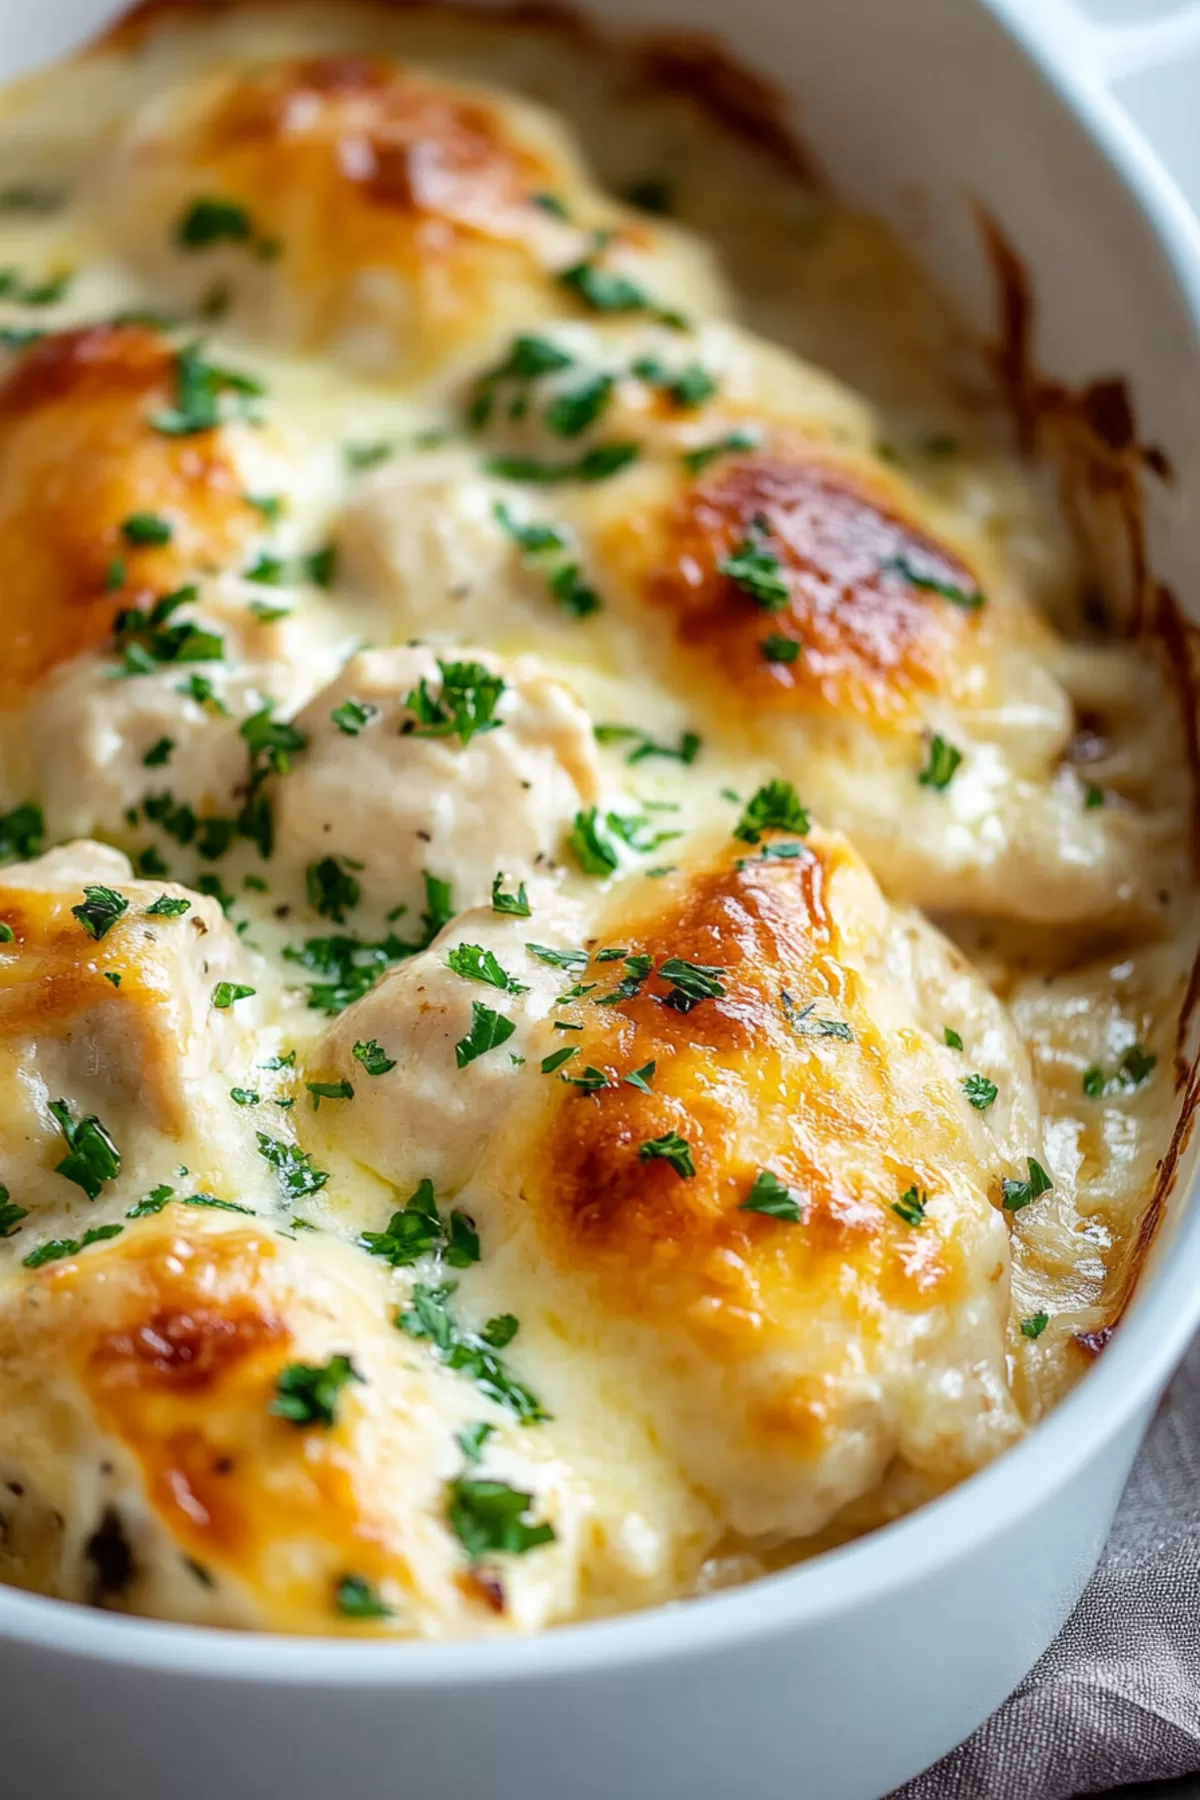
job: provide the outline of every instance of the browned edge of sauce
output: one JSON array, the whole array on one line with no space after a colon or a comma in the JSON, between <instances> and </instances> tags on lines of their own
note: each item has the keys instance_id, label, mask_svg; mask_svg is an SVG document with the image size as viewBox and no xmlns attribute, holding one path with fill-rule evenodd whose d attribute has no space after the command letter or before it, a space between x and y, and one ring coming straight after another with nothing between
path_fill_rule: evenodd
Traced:
<instances>
[{"instance_id":1,"label":"browned edge of sauce","mask_svg":"<svg viewBox=\"0 0 1200 1800\"><path fill-rule=\"evenodd\" d=\"M1122 376L1106 376L1074 389L1039 372L1034 359L1035 301L1030 271L996 220L979 206L977 218L996 286L999 332L991 354L1023 450L1046 454L1059 466L1067 508L1081 491L1113 503L1127 542L1131 593L1126 629L1131 637L1158 638L1166 653L1165 661L1177 683L1193 797L1191 829L1194 868L1200 869L1200 629L1188 619L1173 592L1153 575L1148 548L1144 471L1170 485L1175 473L1163 448L1140 441L1130 383ZM1110 1342L1134 1295L1169 1201L1200 1104L1200 1048L1193 1031L1200 1005L1200 949L1192 964L1177 1027L1173 1063L1179 1109L1169 1144L1156 1166L1154 1183L1143 1210L1110 1320L1097 1331L1075 1334L1080 1348L1093 1358Z\"/></svg>"}]
</instances>

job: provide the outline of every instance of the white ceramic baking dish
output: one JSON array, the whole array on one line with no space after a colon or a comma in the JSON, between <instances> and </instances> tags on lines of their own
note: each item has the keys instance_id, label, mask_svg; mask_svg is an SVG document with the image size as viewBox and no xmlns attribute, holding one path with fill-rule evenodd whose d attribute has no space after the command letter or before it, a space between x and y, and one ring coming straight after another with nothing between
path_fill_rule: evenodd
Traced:
<instances>
[{"instance_id":1,"label":"white ceramic baking dish","mask_svg":"<svg viewBox=\"0 0 1200 1800\"><path fill-rule=\"evenodd\" d=\"M459 1800L474 1792L495 1800L726 1800L731 1793L816 1800L873 1800L953 1746L1007 1695L1060 1626L1092 1570L1151 1409L1200 1319L1200 1204L1184 1205L1195 1158L1182 1157L1174 1204L1135 1304L1092 1372L1046 1425L1003 1461L912 1518L795 1571L697 1603L521 1642L429 1647L257 1638L128 1620L0 1590L1 1793L16 1800L266 1800ZM1129 377L1145 436L1166 449L1177 478L1150 496L1153 565L1200 618L1200 229L1108 92L1113 75L1200 44L1200 12L1192 6L1133 28L1089 28L1062 0L750 0L596 0L605 27L682 26L718 33L787 95L804 136L837 189L892 220L981 331L991 326L994 297L972 206L982 202L1029 264L1038 301L1037 360L1071 383L1118 371ZM0 79L68 47L104 19L106 0L0 0ZM1164 2L1104 1L1107 15L1163 14Z\"/></svg>"}]
</instances>

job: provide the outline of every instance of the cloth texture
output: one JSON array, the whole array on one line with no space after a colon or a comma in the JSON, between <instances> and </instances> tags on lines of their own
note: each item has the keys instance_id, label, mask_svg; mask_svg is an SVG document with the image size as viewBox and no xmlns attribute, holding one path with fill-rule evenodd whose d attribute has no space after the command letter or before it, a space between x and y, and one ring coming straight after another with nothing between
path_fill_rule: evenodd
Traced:
<instances>
[{"instance_id":1,"label":"cloth texture","mask_svg":"<svg viewBox=\"0 0 1200 1800\"><path fill-rule=\"evenodd\" d=\"M1198 1339L1164 1397L1130 1479L1100 1565L1063 1632L1012 1696L975 1734L932 1768L896 1792L891 1800L1061 1800L1200 1772L1200 1345Z\"/></svg>"}]
</instances>

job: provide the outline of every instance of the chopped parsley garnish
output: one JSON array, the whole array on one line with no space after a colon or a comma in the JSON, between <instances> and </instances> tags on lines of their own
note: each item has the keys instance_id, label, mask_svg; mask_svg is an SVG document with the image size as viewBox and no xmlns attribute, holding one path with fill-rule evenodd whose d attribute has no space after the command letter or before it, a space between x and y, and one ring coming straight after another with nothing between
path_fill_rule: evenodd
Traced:
<instances>
[{"instance_id":1,"label":"chopped parsley garnish","mask_svg":"<svg viewBox=\"0 0 1200 1800\"><path fill-rule=\"evenodd\" d=\"M883 566L884 571L897 574L911 586L919 590L932 592L967 610L976 610L984 605L984 596L978 588L966 589L957 584L939 579L919 570L906 555L901 554L888 559Z\"/></svg>"},{"instance_id":2,"label":"chopped parsley garnish","mask_svg":"<svg viewBox=\"0 0 1200 1800\"><path fill-rule=\"evenodd\" d=\"M256 1135L258 1150L264 1159L278 1174L281 1187L286 1195L293 1198L301 1198L319 1191L328 1183L328 1173L315 1168L310 1154L302 1150L298 1145L275 1139L260 1131Z\"/></svg>"},{"instance_id":3,"label":"chopped parsley garnish","mask_svg":"<svg viewBox=\"0 0 1200 1800\"><path fill-rule=\"evenodd\" d=\"M122 973L114 971L104 971L104 978L115 988L119 988L122 981Z\"/></svg>"},{"instance_id":4,"label":"chopped parsley garnish","mask_svg":"<svg viewBox=\"0 0 1200 1800\"><path fill-rule=\"evenodd\" d=\"M172 527L169 521L157 514L150 512L138 512L128 516L121 525L122 536L127 544L133 547L159 547L168 544L172 537Z\"/></svg>"},{"instance_id":5,"label":"chopped parsley garnish","mask_svg":"<svg viewBox=\"0 0 1200 1800\"><path fill-rule=\"evenodd\" d=\"M1098 1065L1089 1066L1082 1079L1082 1091L1086 1097L1094 1099L1122 1091L1132 1091L1148 1080L1157 1064L1157 1056L1146 1051L1142 1045L1136 1043L1127 1048L1112 1075L1107 1077Z\"/></svg>"},{"instance_id":6,"label":"chopped parsley garnish","mask_svg":"<svg viewBox=\"0 0 1200 1800\"><path fill-rule=\"evenodd\" d=\"M138 874L145 879L168 878L170 873L169 867L155 846L150 846L135 854L135 866Z\"/></svg>"},{"instance_id":7,"label":"chopped parsley garnish","mask_svg":"<svg viewBox=\"0 0 1200 1800\"><path fill-rule=\"evenodd\" d=\"M1024 1182L1006 1177L1001 1184L1003 1209L1010 1212L1020 1210L1051 1190L1054 1185L1041 1164L1031 1157L1027 1157L1028 1178Z\"/></svg>"},{"instance_id":8,"label":"chopped parsley garnish","mask_svg":"<svg viewBox=\"0 0 1200 1800\"><path fill-rule=\"evenodd\" d=\"M198 591L194 585L186 585L156 599L149 610L121 609L114 622L113 647L122 660L122 674L129 677L152 673L163 664L221 661L225 655L222 634L204 629L192 621L169 622L179 607L196 602Z\"/></svg>"},{"instance_id":9,"label":"chopped parsley garnish","mask_svg":"<svg viewBox=\"0 0 1200 1800\"><path fill-rule=\"evenodd\" d=\"M9 944L15 942L15 934L11 926L6 922L0 920L0 943Z\"/></svg>"},{"instance_id":10,"label":"chopped parsley garnish","mask_svg":"<svg viewBox=\"0 0 1200 1800\"><path fill-rule=\"evenodd\" d=\"M362 1383L363 1379L348 1355L333 1354L324 1365L293 1363L283 1368L277 1378L275 1392L269 1411L297 1426L320 1425L328 1429L335 1424L337 1401L342 1388L351 1382Z\"/></svg>"},{"instance_id":11,"label":"chopped parsley garnish","mask_svg":"<svg viewBox=\"0 0 1200 1800\"><path fill-rule=\"evenodd\" d=\"M717 562L717 570L764 610L773 613L785 610L790 598L790 588L779 559L767 546L768 522L760 515L751 521L745 536L738 544L731 555Z\"/></svg>"},{"instance_id":12,"label":"chopped parsley garnish","mask_svg":"<svg viewBox=\"0 0 1200 1800\"><path fill-rule=\"evenodd\" d=\"M718 977L726 971L716 967L696 964L672 956L664 961L658 971L659 977L672 985L664 1003L676 1011L687 1014L703 1000L722 997L728 992Z\"/></svg>"},{"instance_id":13,"label":"chopped parsley garnish","mask_svg":"<svg viewBox=\"0 0 1200 1800\"><path fill-rule=\"evenodd\" d=\"M577 1075L561 1075L560 1080L579 1089L582 1093L592 1093L614 1085L605 1072L587 1064Z\"/></svg>"},{"instance_id":14,"label":"chopped parsley garnish","mask_svg":"<svg viewBox=\"0 0 1200 1800\"><path fill-rule=\"evenodd\" d=\"M541 961L551 966L577 972L586 968L589 959L586 950L561 950L528 942L523 946L531 954Z\"/></svg>"},{"instance_id":15,"label":"chopped parsley garnish","mask_svg":"<svg viewBox=\"0 0 1200 1800\"><path fill-rule=\"evenodd\" d=\"M631 1072L623 1077L624 1084L629 1085L639 1091L648 1093L652 1091L650 1085L656 1070L656 1062L652 1060L644 1065L639 1069Z\"/></svg>"},{"instance_id":16,"label":"chopped parsley garnish","mask_svg":"<svg viewBox=\"0 0 1200 1800\"><path fill-rule=\"evenodd\" d=\"M229 709L221 698L217 695L211 679L193 672L186 680L178 684L175 691L218 716L229 716Z\"/></svg>"},{"instance_id":17,"label":"chopped parsley garnish","mask_svg":"<svg viewBox=\"0 0 1200 1800\"><path fill-rule=\"evenodd\" d=\"M235 1087L230 1090L230 1096L234 1103L240 1106L257 1106L260 1102L261 1097L257 1091L241 1087Z\"/></svg>"},{"instance_id":18,"label":"chopped parsley garnish","mask_svg":"<svg viewBox=\"0 0 1200 1800\"><path fill-rule=\"evenodd\" d=\"M6 815L0 815L0 862L35 858L43 852L45 840L45 827L42 809L35 803L27 802L18 806Z\"/></svg>"},{"instance_id":19,"label":"chopped parsley garnish","mask_svg":"<svg viewBox=\"0 0 1200 1800\"><path fill-rule=\"evenodd\" d=\"M85 901L71 909L72 913L79 921L88 936L97 941L102 940L114 924L127 912L129 905L128 899L112 889L102 885L86 885L84 889Z\"/></svg>"},{"instance_id":20,"label":"chopped parsley garnish","mask_svg":"<svg viewBox=\"0 0 1200 1800\"><path fill-rule=\"evenodd\" d=\"M802 651L802 646L800 642L780 634L772 633L761 641L760 648L766 660L776 664L790 665L797 661Z\"/></svg>"},{"instance_id":21,"label":"chopped parsley garnish","mask_svg":"<svg viewBox=\"0 0 1200 1800\"><path fill-rule=\"evenodd\" d=\"M579 436L600 418L608 406L614 387L614 378L608 373L598 373L575 387L559 394L549 403L544 416L547 427L557 435L569 439Z\"/></svg>"},{"instance_id":22,"label":"chopped parsley garnish","mask_svg":"<svg viewBox=\"0 0 1200 1800\"><path fill-rule=\"evenodd\" d=\"M250 376L205 361L198 342L179 350L174 359L174 405L152 415L151 424L160 433L173 436L191 435L218 427L231 411L253 419L256 412L255 404L263 392L262 384Z\"/></svg>"},{"instance_id":23,"label":"chopped parsley garnish","mask_svg":"<svg viewBox=\"0 0 1200 1800\"><path fill-rule=\"evenodd\" d=\"M518 982L503 969L493 952L478 945L463 944L451 949L446 958L447 966L460 977L476 981L515 994L528 991L525 984Z\"/></svg>"},{"instance_id":24,"label":"chopped parsley garnish","mask_svg":"<svg viewBox=\"0 0 1200 1800\"><path fill-rule=\"evenodd\" d=\"M612 874L619 867L619 855L600 822L598 808L593 806L575 813L573 827L566 840L568 848L583 874L603 877Z\"/></svg>"},{"instance_id":25,"label":"chopped parsley garnish","mask_svg":"<svg viewBox=\"0 0 1200 1800\"><path fill-rule=\"evenodd\" d=\"M159 1214L174 1197L175 1190L167 1184L160 1184L126 1211L126 1217L132 1219Z\"/></svg>"},{"instance_id":26,"label":"chopped parsley garnish","mask_svg":"<svg viewBox=\"0 0 1200 1800\"><path fill-rule=\"evenodd\" d=\"M592 310L602 312L625 312L649 309L651 302L643 289L619 272L604 269L584 260L561 272L558 277L561 284L577 296Z\"/></svg>"},{"instance_id":27,"label":"chopped parsley garnish","mask_svg":"<svg viewBox=\"0 0 1200 1800\"><path fill-rule=\"evenodd\" d=\"M247 493L244 497L245 503L259 513L266 523L271 524L277 523L284 511L284 501L282 496L269 494L255 495Z\"/></svg>"},{"instance_id":28,"label":"chopped parsley garnish","mask_svg":"<svg viewBox=\"0 0 1200 1800\"><path fill-rule=\"evenodd\" d=\"M707 445L697 447L683 453L682 460L689 471L694 474L700 474L714 461L724 455L752 450L758 446L760 439L756 429L736 429Z\"/></svg>"},{"instance_id":29,"label":"chopped parsley garnish","mask_svg":"<svg viewBox=\"0 0 1200 1800\"><path fill-rule=\"evenodd\" d=\"M350 736L357 736L372 719L378 715L378 708L371 704L348 698L331 711L330 718L340 733Z\"/></svg>"},{"instance_id":30,"label":"chopped parsley garnish","mask_svg":"<svg viewBox=\"0 0 1200 1800\"><path fill-rule=\"evenodd\" d=\"M1040 1312L1021 1320L1021 1332L1027 1339L1036 1340L1041 1336L1049 1323L1049 1314Z\"/></svg>"},{"instance_id":31,"label":"chopped parsley garnish","mask_svg":"<svg viewBox=\"0 0 1200 1800\"><path fill-rule=\"evenodd\" d=\"M944 1030L944 1042L947 1047L960 1052L964 1050L964 1043L960 1034L948 1025Z\"/></svg>"},{"instance_id":32,"label":"chopped parsley garnish","mask_svg":"<svg viewBox=\"0 0 1200 1800\"><path fill-rule=\"evenodd\" d=\"M317 863L308 865L306 872L306 896L310 907L320 915L342 924L347 912L357 907L361 898L361 885L349 867L333 856L327 856Z\"/></svg>"},{"instance_id":33,"label":"chopped parsley garnish","mask_svg":"<svg viewBox=\"0 0 1200 1800\"><path fill-rule=\"evenodd\" d=\"M787 989L781 991L781 1004L785 1020L794 1034L800 1037L823 1037L852 1042L855 1033L847 1021L813 1018L817 1003L813 1001L798 1009Z\"/></svg>"},{"instance_id":34,"label":"chopped parsley garnish","mask_svg":"<svg viewBox=\"0 0 1200 1800\"><path fill-rule=\"evenodd\" d=\"M449 884L427 872L424 876L427 910L422 914L423 934L417 942L404 942L391 933L380 942L369 942L347 935L308 939L301 947L287 946L283 957L302 966L307 972L327 978L309 986L308 1003L315 1010L336 1014L367 992L387 966L425 950L453 915Z\"/></svg>"},{"instance_id":35,"label":"chopped parsley garnish","mask_svg":"<svg viewBox=\"0 0 1200 1800\"><path fill-rule=\"evenodd\" d=\"M478 1422L464 1428L454 1435L466 1462L474 1464L481 1460L483 1447L487 1439L494 1432L494 1426L489 1423Z\"/></svg>"},{"instance_id":36,"label":"chopped parsley garnish","mask_svg":"<svg viewBox=\"0 0 1200 1800\"><path fill-rule=\"evenodd\" d=\"M379 1257L393 1267L409 1266L426 1254L437 1253L450 1266L462 1268L479 1261L480 1252L478 1235L470 1218L460 1210L451 1211L448 1222L438 1213L433 1182L425 1177L403 1207L393 1213L384 1232L364 1232L358 1241L371 1254Z\"/></svg>"},{"instance_id":37,"label":"chopped parsley garnish","mask_svg":"<svg viewBox=\"0 0 1200 1800\"><path fill-rule=\"evenodd\" d=\"M477 1002L473 1002L470 1031L454 1045L457 1065L461 1069L491 1050L504 1044L514 1033L515 1025L512 1020Z\"/></svg>"},{"instance_id":38,"label":"chopped parsley garnish","mask_svg":"<svg viewBox=\"0 0 1200 1800\"><path fill-rule=\"evenodd\" d=\"M514 481L548 483L567 480L597 481L609 478L637 460L641 454L641 446L635 442L622 440L598 445L587 451L576 461L561 463L549 463L536 458L517 456L492 456L485 460L485 471L500 478Z\"/></svg>"},{"instance_id":39,"label":"chopped parsley garnish","mask_svg":"<svg viewBox=\"0 0 1200 1800\"><path fill-rule=\"evenodd\" d=\"M939 734L934 734L929 743L926 763L918 776L919 784L940 792L947 788L963 759L961 752L943 739Z\"/></svg>"},{"instance_id":40,"label":"chopped parsley garnish","mask_svg":"<svg viewBox=\"0 0 1200 1800\"><path fill-rule=\"evenodd\" d=\"M255 987L226 981L217 982L213 990L211 1004L215 1009L225 1010L231 1007L238 1001L254 996L256 991Z\"/></svg>"},{"instance_id":41,"label":"chopped parsley garnish","mask_svg":"<svg viewBox=\"0 0 1200 1800\"><path fill-rule=\"evenodd\" d=\"M578 1046L568 1045L550 1054L541 1061L540 1067L543 1074L551 1074L558 1070L567 1062L579 1054Z\"/></svg>"},{"instance_id":42,"label":"chopped parsley garnish","mask_svg":"<svg viewBox=\"0 0 1200 1800\"><path fill-rule=\"evenodd\" d=\"M29 1216L28 1210L11 1201L7 1187L0 1186L0 1238L9 1238L16 1232L21 1220Z\"/></svg>"},{"instance_id":43,"label":"chopped parsley garnish","mask_svg":"<svg viewBox=\"0 0 1200 1800\"><path fill-rule=\"evenodd\" d=\"M175 740L167 736L161 736L143 755L142 762L144 767L157 767L167 764L175 747Z\"/></svg>"},{"instance_id":44,"label":"chopped parsley garnish","mask_svg":"<svg viewBox=\"0 0 1200 1800\"><path fill-rule=\"evenodd\" d=\"M352 472L364 472L389 460L395 454L395 444L385 440L377 440L359 443L349 443L344 446L343 455L347 469Z\"/></svg>"},{"instance_id":45,"label":"chopped parsley garnish","mask_svg":"<svg viewBox=\"0 0 1200 1800\"><path fill-rule=\"evenodd\" d=\"M249 243L254 236L250 215L244 206L224 199L200 197L196 199L179 218L175 228L175 242L182 249L197 250L223 242Z\"/></svg>"},{"instance_id":46,"label":"chopped parsley garnish","mask_svg":"<svg viewBox=\"0 0 1200 1800\"><path fill-rule=\"evenodd\" d=\"M497 501L493 510L498 523L525 554L535 556L565 548L567 543L566 535L557 527L546 523L518 521L504 502Z\"/></svg>"},{"instance_id":47,"label":"chopped parsley garnish","mask_svg":"<svg viewBox=\"0 0 1200 1800\"><path fill-rule=\"evenodd\" d=\"M632 366L632 373L641 380L660 389L675 405L683 409L692 409L701 405L716 393L718 384L713 376L699 364L694 363L674 373L668 370L654 357L637 359Z\"/></svg>"},{"instance_id":48,"label":"chopped parsley garnish","mask_svg":"<svg viewBox=\"0 0 1200 1800\"><path fill-rule=\"evenodd\" d=\"M903 1194L899 1200L891 1203L891 1210L906 1223L914 1228L924 1224L929 1197L925 1191L914 1185Z\"/></svg>"},{"instance_id":49,"label":"chopped parsley garnish","mask_svg":"<svg viewBox=\"0 0 1200 1800\"><path fill-rule=\"evenodd\" d=\"M1084 789L1084 807L1088 810L1104 807L1105 802L1104 789L1093 783L1086 783Z\"/></svg>"},{"instance_id":50,"label":"chopped parsley garnish","mask_svg":"<svg viewBox=\"0 0 1200 1800\"><path fill-rule=\"evenodd\" d=\"M600 610L602 603L598 594L581 576L578 563L568 562L549 575L548 585L552 596L565 611L575 618L585 618Z\"/></svg>"},{"instance_id":51,"label":"chopped parsley garnish","mask_svg":"<svg viewBox=\"0 0 1200 1800\"><path fill-rule=\"evenodd\" d=\"M527 1387L508 1370L498 1353L511 1342L519 1327L510 1313L489 1320L478 1333L464 1331L454 1319L449 1304L456 1287L453 1283L431 1286L418 1283L413 1286L410 1306L397 1315L396 1325L410 1337L431 1342L445 1366L469 1375L487 1396L514 1414L522 1423L533 1423L548 1417L543 1407Z\"/></svg>"},{"instance_id":52,"label":"chopped parsley garnish","mask_svg":"<svg viewBox=\"0 0 1200 1800\"><path fill-rule=\"evenodd\" d=\"M980 1111L989 1109L998 1096L998 1086L984 1075L976 1073L964 1078L959 1082L966 1097L973 1108Z\"/></svg>"},{"instance_id":53,"label":"chopped parsley garnish","mask_svg":"<svg viewBox=\"0 0 1200 1800\"><path fill-rule=\"evenodd\" d=\"M352 1053L354 1057L364 1068L369 1076L376 1077L384 1075L396 1066L396 1060L389 1057L376 1039L366 1041L360 1040L353 1045Z\"/></svg>"},{"instance_id":54,"label":"chopped parsley garnish","mask_svg":"<svg viewBox=\"0 0 1200 1800\"><path fill-rule=\"evenodd\" d=\"M525 1517L535 1497L500 1481L463 1477L449 1484L447 1492L447 1520L472 1562L498 1553L522 1555L555 1539L553 1527L547 1522L532 1524Z\"/></svg>"},{"instance_id":55,"label":"chopped parsley garnish","mask_svg":"<svg viewBox=\"0 0 1200 1800\"><path fill-rule=\"evenodd\" d=\"M290 756L307 748L308 740L306 733L289 722L276 720L272 717L273 705L269 703L242 721L238 732L248 745L252 759L259 761L262 767L279 774L290 773Z\"/></svg>"},{"instance_id":56,"label":"chopped parsley garnish","mask_svg":"<svg viewBox=\"0 0 1200 1800\"><path fill-rule=\"evenodd\" d=\"M306 1088L312 1098L313 1112L318 1111L321 1099L353 1099L355 1090L349 1081L344 1079L334 1082L306 1082Z\"/></svg>"},{"instance_id":57,"label":"chopped parsley garnish","mask_svg":"<svg viewBox=\"0 0 1200 1800\"><path fill-rule=\"evenodd\" d=\"M625 758L626 764L633 765L654 757L679 761L687 767L694 763L702 745L702 739L694 731L684 730L677 748L659 742L637 727L617 724L598 723L593 727L597 742L606 745L626 740L633 741L633 746Z\"/></svg>"},{"instance_id":58,"label":"chopped parsley garnish","mask_svg":"<svg viewBox=\"0 0 1200 1800\"><path fill-rule=\"evenodd\" d=\"M506 359L482 376L478 381L468 412L468 423L476 430L489 423L498 400L497 388L506 383L526 383L573 365L574 357L546 338L523 334L515 338ZM524 412L524 400L522 395L508 407L510 414Z\"/></svg>"},{"instance_id":59,"label":"chopped parsley garnish","mask_svg":"<svg viewBox=\"0 0 1200 1800\"><path fill-rule=\"evenodd\" d=\"M67 1239L49 1241L38 1247L23 1259L23 1265L33 1270L49 1262L77 1254L94 1243L107 1241L122 1233L124 1227L117 1222L88 1229L79 1240Z\"/></svg>"},{"instance_id":60,"label":"chopped parsley garnish","mask_svg":"<svg viewBox=\"0 0 1200 1800\"><path fill-rule=\"evenodd\" d=\"M739 1210L755 1212L789 1223L800 1223L802 1215L800 1206L784 1182L770 1170L762 1169L757 1174L747 1199L741 1203Z\"/></svg>"},{"instance_id":61,"label":"chopped parsley garnish","mask_svg":"<svg viewBox=\"0 0 1200 1800\"><path fill-rule=\"evenodd\" d=\"M72 271L62 271L41 281L26 282L14 268L0 269L0 298L10 299L19 304L36 307L54 305L65 296L73 279Z\"/></svg>"},{"instance_id":62,"label":"chopped parsley garnish","mask_svg":"<svg viewBox=\"0 0 1200 1800\"><path fill-rule=\"evenodd\" d=\"M365 1578L357 1574L349 1573L339 1577L335 1589L335 1603L338 1614L345 1618L364 1621L392 1617L392 1609L382 1601Z\"/></svg>"},{"instance_id":63,"label":"chopped parsley garnish","mask_svg":"<svg viewBox=\"0 0 1200 1800\"><path fill-rule=\"evenodd\" d=\"M317 586L327 589L333 585L337 571L337 547L329 543L300 558L299 569L301 576Z\"/></svg>"},{"instance_id":64,"label":"chopped parsley garnish","mask_svg":"<svg viewBox=\"0 0 1200 1800\"><path fill-rule=\"evenodd\" d=\"M498 873L493 880L491 894L491 909L498 914L520 917L532 916L524 882L520 882L516 894L503 892L504 873Z\"/></svg>"},{"instance_id":65,"label":"chopped parsley garnish","mask_svg":"<svg viewBox=\"0 0 1200 1800\"><path fill-rule=\"evenodd\" d=\"M695 1170L690 1146L688 1141L675 1132L668 1132L657 1138L644 1141L639 1145L638 1155L640 1161L661 1160L668 1162L680 1177L687 1178L694 1176Z\"/></svg>"},{"instance_id":66,"label":"chopped parsley garnish","mask_svg":"<svg viewBox=\"0 0 1200 1800\"><path fill-rule=\"evenodd\" d=\"M434 695L425 676L405 697L405 705L416 715L416 724L406 723L405 731L420 737L443 737L457 735L465 748L473 736L498 729L503 722L494 716L497 705L506 688L504 679L477 662L443 662L439 657L438 666L441 677L440 691Z\"/></svg>"},{"instance_id":67,"label":"chopped parsley garnish","mask_svg":"<svg viewBox=\"0 0 1200 1800\"><path fill-rule=\"evenodd\" d=\"M810 826L809 816L800 802L794 786L790 782L777 778L759 788L745 807L734 829L734 838L756 846L765 831L778 830L794 832L801 836L806 835Z\"/></svg>"},{"instance_id":68,"label":"chopped parsley garnish","mask_svg":"<svg viewBox=\"0 0 1200 1800\"><path fill-rule=\"evenodd\" d=\"M247 1216L256 1216L253 1208L225 1200L204 1192L197 1193L183 1198L180 1203L186 1206L219 1210Z\"/></svg>"},{"instance_id":69,"label":"chopped parsley garnish","mask_svg":"<svg viewBox=\"0 0 1200 1800\"><path fill-rule=\"evenodd\" d=\"M55 1172L82 1189L90 1201L96 1200L105 1184L119 1176L122 1160L114 1140L94 1113L74 1122L67 1100L50 1101L48 1110L57 1123L68 1148L68 1153L55 1167Z\"/></svg>"}]
</instances>

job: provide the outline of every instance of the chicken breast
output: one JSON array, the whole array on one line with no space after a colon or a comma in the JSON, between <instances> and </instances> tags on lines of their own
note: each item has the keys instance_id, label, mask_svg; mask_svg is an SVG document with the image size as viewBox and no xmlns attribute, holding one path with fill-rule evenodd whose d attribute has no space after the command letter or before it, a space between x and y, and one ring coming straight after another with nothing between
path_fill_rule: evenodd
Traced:
<instances>
[{"instance_id":1,"label":"chicken breast","mask_svg":"<svg viewBox=\"0 0 1200 1800\"><path fill-rule=\"evenodd\" d=\"M570 691L527 658L513 662L474 650L441 657L431 648L413 646L358 655L295 719L308 744L293 770L273 783L279 859L314 871L309 886L319 909L340 921L360 903L377 913L402 907L414 916L424 895L423 873L451 878L455 908L474 905L489 897L498 874L518 882L552 869L565 830L578 810L595 800L598 783L595 748L588 717ZM337 887L340 899L323 890Z\"/></svg>"}]
</instances>

